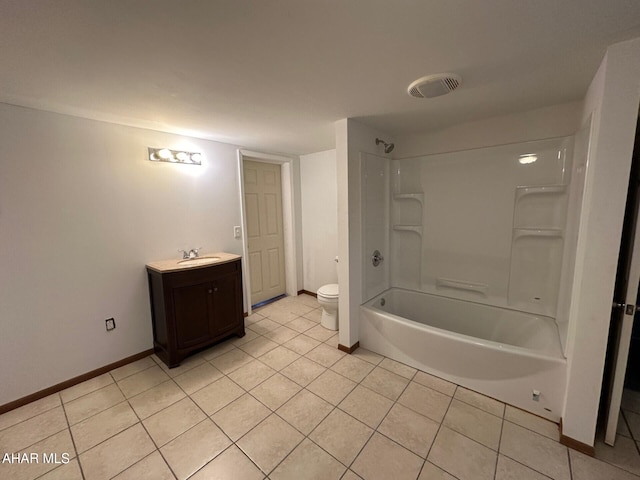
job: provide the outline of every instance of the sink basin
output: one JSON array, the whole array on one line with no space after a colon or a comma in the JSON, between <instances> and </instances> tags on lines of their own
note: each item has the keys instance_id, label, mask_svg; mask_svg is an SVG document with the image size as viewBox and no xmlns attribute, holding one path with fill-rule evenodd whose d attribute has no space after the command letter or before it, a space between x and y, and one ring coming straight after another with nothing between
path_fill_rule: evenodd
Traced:
<instances>
[{"instance_id":1,"label":"sink basin","mask_svg":"<svg viewBox=\"0 0 640 480\"><path fill-rule=\"evenodd\" d=\"M217 256L206 256L204 257L199 257L190 259L186 259L178 261L177 263L182 266L191 266L202 265L216 262L221 258Z\"/></svg>"}]
</instances>

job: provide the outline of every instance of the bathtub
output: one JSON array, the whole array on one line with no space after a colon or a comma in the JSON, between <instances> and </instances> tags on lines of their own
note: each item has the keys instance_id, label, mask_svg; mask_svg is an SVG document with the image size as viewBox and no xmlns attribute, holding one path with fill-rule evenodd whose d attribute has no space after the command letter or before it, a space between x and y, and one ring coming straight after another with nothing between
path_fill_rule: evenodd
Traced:
<instances>
[{"instance_id":1,"label":"bathtub","mask_svg":"<svg viewBox=\"0 0 640 480\"><path fill-rule=\"evenodd\" d=\"M553 318L397 288L391 288L360 306L360 346L442 378L557 422L560 418L566 379L566 360L563 356L557 327Z\"/></svg>"}]
</instances>

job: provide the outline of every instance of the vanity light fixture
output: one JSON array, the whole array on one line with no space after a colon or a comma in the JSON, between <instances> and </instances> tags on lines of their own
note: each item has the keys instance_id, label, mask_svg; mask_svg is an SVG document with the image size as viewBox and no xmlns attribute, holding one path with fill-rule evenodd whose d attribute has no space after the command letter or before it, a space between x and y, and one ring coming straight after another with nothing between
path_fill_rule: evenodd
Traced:
<instances>
[{"instance_id":1,"label":"vanity light fixture","mask_svg":"<svg viewBox=\"0 0 640 480\"><path fill-rule=\"evenodd\" d=\"M194 165L201 165L202 161L202 157L200 153L183 151L172 150L165 148L156 148L148 147L148 156L149 160L154 161Z\"/></svg>"}]
</instances>

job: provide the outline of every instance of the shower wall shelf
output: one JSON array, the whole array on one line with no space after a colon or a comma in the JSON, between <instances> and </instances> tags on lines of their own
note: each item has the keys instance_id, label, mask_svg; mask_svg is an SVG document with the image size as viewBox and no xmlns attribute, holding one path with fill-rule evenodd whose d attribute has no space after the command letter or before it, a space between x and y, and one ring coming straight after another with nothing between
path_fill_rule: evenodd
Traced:
<instances>
[{"instance_id":1,"label":"shower wall shelf","mask_svg":"<svg viewBox=\"0 0 640 480\"><path fill-rule=\"evenodd\" d=\"M521 198L525 196L532 195L537 195L562 194L567 191L567 185L563 184L557 184L555 185L525 186L520 186L516 187L516 202Z\"/></svg>"},{"instance_id":2,"label":"shower wall shelf","mask_svg":"<svg viewBox=\"0 0 640 480\"><path fill-rule=\"evenodd\" d=\"M402 200L413 200L418 202L422 206L424 203L424 194L422 193L399 193L393 195L393 199L397 201Z\"/></svg>"},{"instance_id":3,"label":"shower wall shelf","mask_svg":"<svg viewBox=\"0 0 640 480\"><path fill-rule=\"evenodd\" d=\"M489 287L487 284L481 283L471 282L460 280L451 279L447 278L437 277L436 280L436 288L444 287L459 290L471 291L479 293L485 295Z\"/></svg>"},{"instance_id":4,"label":"shower wall shelf","mask_svg":"<svg viewBox=\"0 0 640 480\"><path fill-rule=\"evenodd\" d=\"M515 228L514 231L513 239L516 240L523 237L554 238L563 238L563 230L557 229L548 229L526 228Z\"/></svg>"},{"instance_id":5,"label":"shower wall shelf","mask_svg":"<svg viewBox=\"0 0 640 480\"><path fill-rule=\"evenodd\" d=\"M395 231L412 232L417 234L422 237L422 226L420 225L393 225L393 230Z\"/></svg>"}]
</instances>

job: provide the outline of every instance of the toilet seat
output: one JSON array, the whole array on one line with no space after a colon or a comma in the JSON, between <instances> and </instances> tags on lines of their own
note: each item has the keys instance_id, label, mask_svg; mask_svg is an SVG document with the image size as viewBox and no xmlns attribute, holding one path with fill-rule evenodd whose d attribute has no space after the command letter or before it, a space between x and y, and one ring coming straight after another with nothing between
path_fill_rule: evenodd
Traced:
<instances>
[{"instance_id":1,"label":"toilet seat","mask_svg":"<svg viewBox=\"0 0 640 480\"><path fill-rule=\"evenodd\" d=\"M319 288L316 295L321 296L329 299L333 298L337 298L339 295L338 288L338 284L328 284Z\"/></svg>"}]
</instances>

